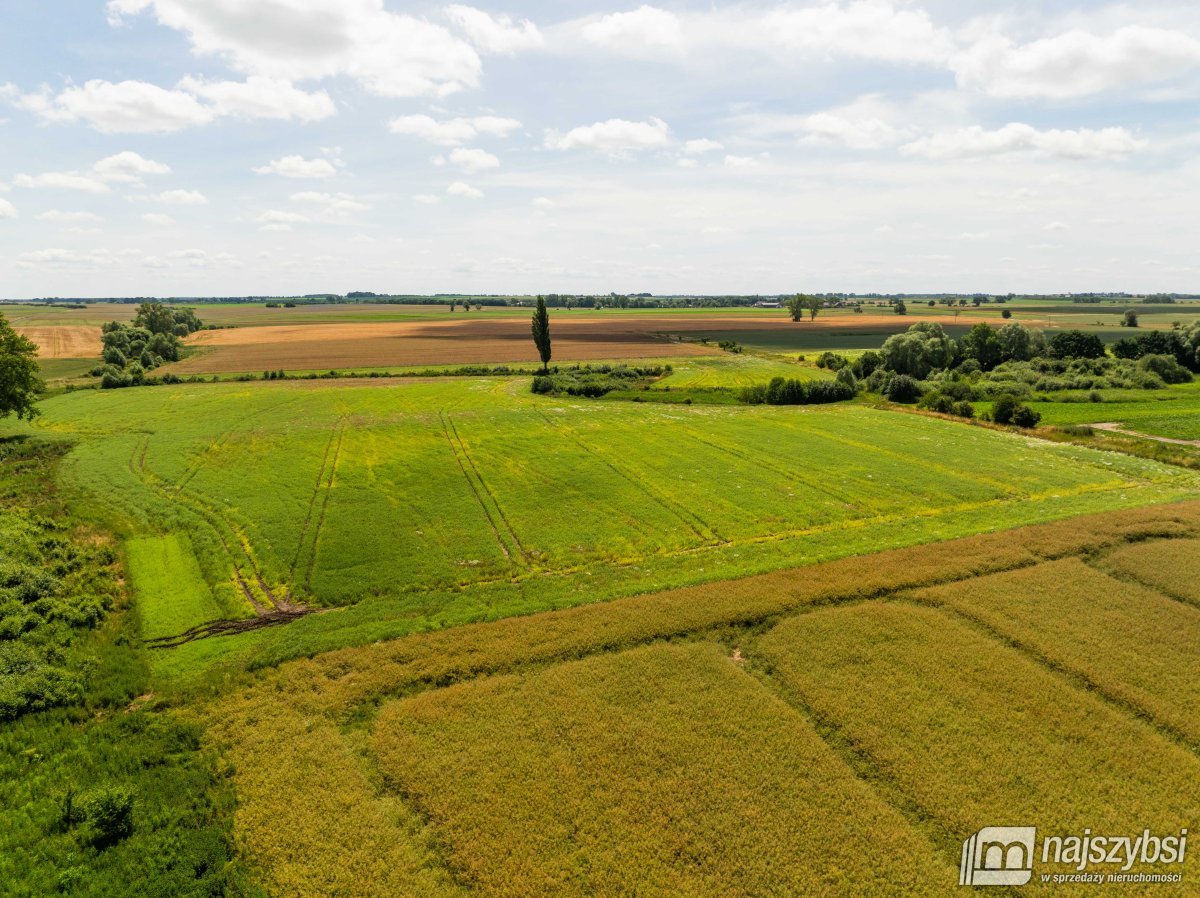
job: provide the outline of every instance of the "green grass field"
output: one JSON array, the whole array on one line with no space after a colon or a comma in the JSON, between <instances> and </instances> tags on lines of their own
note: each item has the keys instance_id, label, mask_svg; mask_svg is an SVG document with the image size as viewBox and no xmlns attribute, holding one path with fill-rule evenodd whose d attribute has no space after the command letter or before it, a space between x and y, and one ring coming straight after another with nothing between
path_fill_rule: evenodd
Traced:
<instances>
[{"instance_id":1,"label":"green grass field","mask_svg":"<svg viewBox=\"0 0 1200 898\"><path fill-rule=\"evenodd\" d=\"M533 397L525 377L418 380L215 384L62 395L46 402L37 428L79 441L64 466L65 480L122 533L159 542L136 544L129 557L134 585L150 604L176 570L191 587L164 608L142 612L156 627L200 624L213 613L303 604L353 608L242 638L201 642L160 658L165 667L202 670L222 655L284 657L429 627L554 608L987 530L1183 496L1196 488L1195 476L1164 465L859 406L794 408L657 406ZM177 553L191 549L196 566ZM183 532L186 542L160 541Z\"/></svg>"},{"instance_id":2,"label":"green grass field","mask_svg":"<svg viewBox=\"0 0 1200 898\"><path fill-rule=\"evenodd\" d=\"M1200 382L1170 387L1166 390L1146 391L1104 391L1105 401L1100 403L1083 401L1034 402L1033 406L1042 416L1042 424L1072 424L1117 423L1132 431L1175 439L1200 440Z\"/></svg>"}]
</instances>

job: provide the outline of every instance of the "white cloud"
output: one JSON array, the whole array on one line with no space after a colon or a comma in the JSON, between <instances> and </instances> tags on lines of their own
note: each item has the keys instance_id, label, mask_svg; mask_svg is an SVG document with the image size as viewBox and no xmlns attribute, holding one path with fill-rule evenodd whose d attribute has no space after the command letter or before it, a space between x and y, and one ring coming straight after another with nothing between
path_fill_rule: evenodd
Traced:
<instances>
[{"instance_id":1,"label":"white cloud","mask_svg":"<svg viewBox=\"0 0 1200 898\"><path fill-rule=\"evenodd\" d=\"M307 223L312 220L307 216L303 214L279 210L270 210L258 216L257 221L267 224L280 224Z\"/></svg>"},{"instance_id":2,"label":"white cloud","mask_svg":"<svg viewBox=\"0 0 1200 898\"><path fill-rule=\"evenodd\" d=\"M752 157L733 155L726 155L723 160L723 165L727 168L738 170L744 170L753 168L758 165L758 160Z\"/></svg>"},{"instance_id":3,"label":"white cloud","mask_svg":"<svg viewBox=\"0 0 1200 898\"><path fill-rule=\"evenodd\" d=\"M1025 152L1070 159L1118 159L1148 147L1148 142L1138 138L1124 128L1113 127L1096 130L1089 129L1040 131L1027 124L1011 123L999 129L989 131L977 126L940 132L914 141L900 148L903 153L935 159L982 157Z\"/></svg>"},{"instance_id":4,"label":"white cloud","mask_svg":"<svg viewBox=\"0 0 1200 898\"><path fill-rule=\"evenodd\" d=\"M124 151L100 160L92 166L92 172L104 181L128 183L139 183L142 176L169 174L172 170L166 164L147 159L132 151Z\"/></svg>"},{"instance_id":5,"label":"white cloud","mask_svg":"<svg viewBox=\"0 0 1200 898\"><path fill-rule=\"evenodd\" d=\"M485 193L461 181L450 184L445 192L451 196L474 199L482 198Z\"/></svg>"},{"instance_id":6,"label":"white cloud","mask_svg":"<svg viewBox=\"0 0 1200 898\"><path fill-rule=\"evenodd\" d=\"M489 169L500 167L500 160L494 155L480 149L456 148L450 152L448 159L449 163L458 167L468 174L472 174Z\"/></svg>"},{"instance_id":7,"label":"white cloud","mask_svg":"<svg viewBox=\"0 0 1200 898\"><path fill-rule=\"evenodd\" d=\"M478 84L482 64L473 46L442 27L419 17L387 11L382 0L111 0L107 5L110 21L119 22L135 13L152 12L160 24L185 33L197 55L220 57L238 71L251 75L293 81L311 80L344 75L356 79L362 87L378 95L394 97L440 96Z\"/></svg>"},{"instance_id":8,"label":"white cloud","mask_svg":"<svg viewBox=\"0 0 1200 898\"><path fill-rule=\"evenodd\" d=\"M464 143L481 134L504 136L520 127L521 123L514 119L495 116L479 116L471 118L457 118L439 121L428 115L416 114L394 118L389 124L390 133L423 139L433 143L452 146Z\"/></svg>"},{"instance_id":9,"label":"white cloud","mask_svg":"<svg viewBox=\"0 0 1200 898\"><path fill-rule=\"evenodd\" d=\"M1053 221L1044 226L1043 230L1052 232L1057 231L1065 231L1069 229L1069 227L1066 223L1059 221Z\"/></svg>"},{"instance_id":10,"label":"white cloud","mask_svg":"<svg viewBox=\"0 0 1200 898\"><path fill-rule=\"evenodd\" d=\"M266 174L277 174L284 177L314 179L331 177L337 174L337 168L328 160L319 158L308 160L299 155L289 155L273 161L264 166L254 168L255 173Z\"/></svg>"},{"instance_id":11,"label":"white cloud","mask_svg":"<svg viewBox=\"0 0 1200 898\"><path fill-rule=\"evenodd\" d=\"M208 200L201 192L193 190L175 189L156 194L152 199L166 204L186 206L199 206L208 205Z\"/></svg>"},{"instance_id":12,"label":"white cloud","mask_svg":"<svg viewBox=\"0 0 1200 898\"><path fill-rule=\"evenodd\" d=\"M555 207L556 203L552 200L546 197L537 197L531 202L534 206L540 209L550 209Z\"/></svg>"},{"instance_id":13,"label":"white cloud","mask_svg":"<svg viewBox=\"0 0 1200 898\"><path fill-rule=\"evenodd\" d=\"M1072 98L1149 82L1162 81L1179 75L1200 64L1200 41L1178 31L1143 27L1124 27L1107 36L1101 36L1078 30L1020 45L1001 35L988 36L953 57L950 63L960 87L979 90L993 96L1007 98Z\"/></svg>"},{"instance_id":14,"label":"white cloud","mask_svg":"<svg viewBox=\"0 0 1200 898\"><path fill-rule=\"evenodd\" d=\"M690 155L697 155L720 150L724 148L722 143L709 139L703 138L701 139L695 139L686 141L683 147L683 153Z\"/></svg>"},{"instance_id":15,"label":"white cloud","mask_svg":"<svg viewBox=\"0 0 1200 898\"><path fill-rule=\"evenodd\" d=\"M412 201L422 204L431 205L440 203L440 197L432 194L416 194L412 196Z\"/></svg>"},{"instance_id":16,"label":"white cloud","mask_svg":"<svg viewBox=\"0 0 1200 898\"><path fill-rule=\"evenodd\" d=\"M18 214L16 207L6 200L0 197L0 219L9 219L16 218Z\"/></svg>"},{"instance_id":17,"label":"white cloud","mask_svg":"<svg viewBox=\"0 0 1200 898\"><path fill-rule=\"evenodd\" d=\"M629 55L639 55L682 52L684 45L683 29L679 17L668 11L644 4L636 10L605 15L583 26L581 34L586 42L619 53Z\"/></svg>"},{"instance_id":18,"label":"white cloud","mask_svg":"<svg viewBox=\"0 0 1200 898\"><path fill-rule=\"evenodd\" d=\"M957 49L951 30L936 26L925 11L891 0L828 0L819 4L798 6L790 3L753 7L743 5L675 13L645 4L636 10L580 20L563 27L568 33L577 32L584 45L630 56L683 61L736 51L752 56L770 55L775 58L809 63L839 58L874 60L897 63L944 64Z\"/></svg>"},{"instance_id":19,"label":"white cloud","mask_svg":"<svg viewBox=\"0 0 1200 898\"><path fill-rule=\"evenodd\" d=\"M361 212L370 209L369 205L346 193L340 193L334 194L310 191L305 191L292 194L290 198L294 202L320 206L319 215L324 216L342 215L354 212Z\"/></svg>"},{"instance_id":20,"label":"white cloud","mask_svg":"<svg viewBox=\"0 0 1200 898\"><path fill-rule=\"evenodd\" d=\"M105 183L97 178L75 172L48 172L34 176L19 174L14 179L14 184L19 187L28 188L43 188L76 190L100 194L110 192L110 187Z\"/></svg>"},{"instance_id":21,"label":"white cloud","mask_svg":"<svg viewBox=\"0 0 1200 898\"><path fill-rule=\"evenodd\" d=\"M149 225L157 227L165 227L173 225L176 221L170 216L163 213L144 213L141 217L142 221Z\"/></svg>"},{"instance_id":22,"label":"white cloud","mask_svg":"<svg viewBox=\"0 0 1200 898\"><path fill-rule=\"evenodd\" d=\"M165 89L146 82L129 80L117 83L92 79L81 86L70 86L55 96L49 91L23 96L16 105L35 113L44 120L57 123L83 122L103 133L168 133L212 122L217 114L190 94L182 91Z\"/></svg>"},{"instance_id":23,"label":"white cloud","mask_svg":"<svg viewBox=\"0 0 1200 898\"><path fill-rule=\"evenodd\" d=\"M508 15L495 17L483 11L464 5L451 5L445 9L446 15L466 36L475 47L484 52L502 54L512 54L521 50L541 47L544 43L542 35L535 24L526 19L516 24Z\"/></svg>"},{"instance_id":24,"label":"white cloud","mask_svg":"<svg viewBox=\"0 0 1200 898\"><path fill-rule=\"evenodd\" d=\"M310 93L297 88L288 81L259 76L252 76L243 81L211 81L189 77L183 78L178 87L207 101L215 115L251 120L261 119L290 120L305 122L319 121L336 114L336 106L325 90Z\"/></svg>"},{"instance_id":25,"label":"white cloud","mask_svg":"<svg viewBox=\"0 0 1200 898\"><path fill-rule=\"evenodd\" d=\"M115 258L105 251L88 252L62 248L50 248L24 253L17 257L17 266L21 268L72 269L92 269L109 266L115 263Z\"/></svg>"},{"instance_id":26,"label":"white cloud","mask_svg":"<svg viewBox=\"0 0 1200 898\"><path fill-rule=\"evenodd\" d=\"M636 150L666 146L670 141L670 127L660 119L654 118L644 122L636 122L619 119L611 119L591 125L574 128L565 135L549 132L546 137L545 145L553 149L566 150L580 148L617 155Z\"/></svg>"},{"instance_id":27,"label":"white cloud","mask_svg":"<svg viewBox=\"0 0 1200 898\"><path fill-rule=\"evenodd\" d=\"M101 217L93 213L77 211L63 211L52 209L37 215L38 219L56 224L67 225L77 225L91 223L98 223L104 221Z\"/></svg>"}]
</instances>

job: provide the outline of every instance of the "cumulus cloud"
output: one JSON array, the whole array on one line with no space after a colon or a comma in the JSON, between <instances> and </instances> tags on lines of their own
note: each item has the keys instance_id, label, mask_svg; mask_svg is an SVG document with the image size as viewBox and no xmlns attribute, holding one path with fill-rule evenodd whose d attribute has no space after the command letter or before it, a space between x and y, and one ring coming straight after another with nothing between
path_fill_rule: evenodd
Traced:
<instances>
[{"instance_id":1,"label":"cumulus cloud","mask_svg":"<svg viewBox=\"0 0 1200 898\"><path fill-rule=\"evenodd\" d=\"M1200 41L1181 32L1148 27L1124 27L1105 37L1078 30L1020 45L1001 35L989 35L955 56L949 61L960 87L978 90L993 96L1005 98L1070 98L1172 78L1200 65Z\"/></svg>"},{"instance_id":2,"label":"cumulus cloud","mask_svg":"<svg viewBox=\"0 0 1200 898\"><path fill-rule=\"evenodd\" d=\"M163 213L146 213L141 216L142 221L149 225L157 227L165 227L173 225L176 221L170 216Z\"/></svg>"},{"instance_id":3,"label":"cumulus cloud","mask_svg":"<svg viewBox=\"0 0 1200 898\"><path fill-rule=\"evenodd\" d=\"M14 184L19 187L28 188L42 188L75 190L98 194L109 193L111 189L108 184L96 177L76 172L47 172L33 176L25 174L18 174L14 179Z\"/></svg>"},{"instance_id":4,"label":"cumulus cloud","mask_svg":"<svg viewBox=\"0 0 1200 898\"><path fill-rule=\"evenodd\" d=\"M578 33L584 45L632 56L686 60L700 55L733 50L753 55L794 56L799 50L807 58L849 58L901 63L944 64L957 49L951 30L935 25L926 12L892 0L830 0L814 5L779 4L754 8L743 6L676 13L646 4L635 10L579 20L564 27L566 31Z\"/></svg>"},{"instance_id":5,"label":"cumulus cloud","mask_svg":"<svg viewBox=\"0 0 1200 898\"><path fill-rule=\"evenodd\" d=\"M613 119L575 128L563 135L553 132L548 133L545 141L546 147L559 150L586 149L617 155L639 150L665 146L670 143L670 127L658 117L645 122L636 122L619 119Z\"/></svg>"},{"instance_id":6,"label":"cumulus cloud","mask_svg":"<svg viewBox=\"0 0 1200 898\"><path fill-rule=\"evenodd\" d=\"M416 194L411 197L413 201L421 204L432 205L440 203L440 197L433 194Z\"/></svg>"},{"instance_id":7,"label":"cumulus cloud","mask_svg":"<svg viewBox=\"0 0 1200 898\"><path fill-rule=\"evenodd\" d=\"M391 97L440 96L479 84L482 65L475 47L446 28L419 17L388 11L381 0L151 0L111 0L107 5L110 21L118 24L131 15L152 13L160 24L185 33L197 55L218 57L246 75L296 81L348 75L374 94Z\"/></svg>"},{"instance_id":8,"label":"cumulus cloud","mask_svg":"<svg viewBox=\"0 0 1200 898\"><path fill-rule=\"evenodd\" d=\"M95 223L99 223L103 221L101 217L93 213L78 211L63 211L52 209L37 215L39 220L62 225L77 225Z\"/></svg>"},{"instance_id":9,"label":"cumulus cloud","mask_svg":"<svg viewBox=\"0 0 1200 898\"><path fill-rule=\"evenodd\" d=\"M640 55L666 52L678 53L684 50L684 36L681 21L674 13L644 4L636 10L605 15L584 25L581 33L586 42L618 53L630 55Z\"/></svg>"},{"instance_id":10,"label":"cumulus cloud","mask_svg":"<svg viewBox=\"0 0 1200 898\"><path fill-rule=\"evenodd\" d=\"M185 206L201 206L208 205L208 199L198 190L175 189L162 192L152 197L156 201L167 204Z\"/></svg>"},{"instance_id":11,"label":"cumulus cloud","mask_svg":"<svg viewBox=\"0 0 1200 898\"><path fill-rule=\"evenodd\" d=\"M16 207L6 200L0 197L0 219L9 219L16 218L18 214Z\"/></svg>"},{"instance_id":12,"label":"cumulus cloud","mask_svg":"<svg viewBox=\"0 0 1200 898\"><path fill-rule=\"evenodd\" d=\"M683 152L688 155L698 155L710 152L718 151L724 149L723 144L714 140L704 138L700 139L694 139L686 141L683 147Z\"/></svg>"},{"instance_id":13,"label":"cumulus cloud","mask_svg":"<svg viewBox=\"0 0 1200 898\"><path fill-rule=\"evenodd\" d=\"M107 251L84 251L62 248L50 248L24 253L17 257L17 267L31 269L43 268L48 269L94 269L113 265L117 260Z\"/></svg>"},{"instance_id":14,"label":"cumulus cloud","mask_svg":"<svg viewBox=\"0 0 1200 898\"><path fill-rule=\"evenodd\" d=\"M480 149L455 148L448 156L449 163L459 168L468 174L472 174L489 169L500 167L500 161L497 156Z\"/></svg>"},{"instance_id":15,"label":"cumulus cloud","mask_svg":"<svg viewBox=\"0 0 1200 898\"><path fill-rule=\"evenodd\" d=\"M545 41L536 25L528 20L515 22L508 16L493 16L481 10L463 5L451 5L445 9L445 14L476 48L486 53L512 54L522 50L541 47Z\"/></svg>"},{"instance_id":16,"label":"cumulus cloud","mask_svg":"<svg viewBox=\"0 0 1200 898\"><path fill-rule=\"evenodd\" d=\"M284 177L293 178L315 179L331 177L337 174L337 168L330 161L320 158L308 160L299 155L290 155L272 161L266 165L254 168L254 172L262 174L276 174Z\"/></svg>"},{"instance_id":17,"label":"cumulus cloud","mask_svg":"<svg viewBox=\"0 0 1200 898\"><path fill-rule=\"evenodd\" d=\"M148 159L133 151L124 151L100 160L92 166L92 172L103 180L112 182L139 183L144 175L162 175L171 173L170 167L163 163Z\"/></svg>"},{"instance_id":18,"label":"cumulus cloud","mask_svg":"<svg viewBox=\"0 0 1200 898\"><path fill-rule=\"evenodd\" d=\"M1011 123L999 129L986 130L978 126L939 132L904 145L901 149L903 153L937 159L984 157L1026 152L1069 159L1118 159L1148 147L1148 142L1136 137L1125 128L1111 127L1098 130L1089 129L1040 131L1027 124Z\"/></svg>"},{"instance_id":19,"label":"cumulus cloud","mask_svg":"<svg viewBox=\"0 0 1200 898\"><path fill-rule=\"evenodd\" d=\"M292 194L291 200L298 203L319 206L318 215L327 217L365 211L371 209L369 205L349 194L343 193L335 194L311 191L305 191Z\"/></svg>"},{"instance_id":20,"label":"cumulus cloud","mask_svg":"<svg viewBox=\"0 0 1200 898\"><path fill-rule=\"evenodd\" d=\"M457 197L475 199L482 198L485 194L480 190L475 188L464 182L459 181L449 185L446 191L448 195Z\"/></svg>"},{"instance_id":21,"label":"cumulus cloud","mask_svg":"<svg viewBox=\"0 0 1200 898\"><path fill-rule=\"evenodd\" d=\"M81 86L69 86L56 94L47 87L35 93L18 96L13 103L51 123L84 123L103 133L170 133L208 124L220 118L319 120L335 113L333 102L325 92L306 93L286 82L262 78L251 78L244 82L213 81L185 78L177 88L169 89L143 81L128 80L116 83L91 79Z\"/></svg>"},{"instance_id":22,"label":"cumulus cloud","mask_svg":"<svg viewBox=\"0 0 1200 898\"><path fill-rule=\"evenodd\" d=\"M282 224L307 223L312 220L306 215L298 213L280 210L270 210L259 215L257 219L260 223L273 224Z\"/></svg>"},{"instance_id":23,"label":"cumulus cloud","mask_svg":"<svg viewBox=\"0 0 1200 898\"><path fill-rule=\"evenodd\" d=\"M326 91L307 92L296 87L288 81L252 75L244 81L227 81L206 80L188 77L179 82L179 88L206 101L215 115L249 120L264 119L309 122L319 121L336 114L335 104Z\"/></svg>"},{"instance_id":24,"label":"cumulus cloud","mask_svg":"<svg viewBox=\"0 0 1200 898\"><path fill-rule=\"evenodd\" d=\"M443 145L458 145L471 140L481 134L502 137L521 127L521 123L515 119L489 115L465 118L456 118L439 121L424 113L394 118L389 124L389 130L395 134L415 137Z\"/></svg>"}]
</instances>

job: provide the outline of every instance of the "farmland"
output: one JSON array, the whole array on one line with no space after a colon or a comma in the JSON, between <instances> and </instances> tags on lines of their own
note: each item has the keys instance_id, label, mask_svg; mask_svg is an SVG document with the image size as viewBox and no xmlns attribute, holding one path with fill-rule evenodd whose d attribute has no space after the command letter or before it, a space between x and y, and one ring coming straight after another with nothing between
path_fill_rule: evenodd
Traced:
<instances>
[{"instance_id":1,"label":"farmland","mask_svg":"<svg viewBox=\"0 0 1200 898\"><path fill-rule=\"evenodd\" d=\"M788 881L783 893L895 894L892 882L906 882L905 894L943 894L954 884L962 836L997 816L997 807L1055 830L1125 831L1133 818L1160 832L1177 832L1193 815L1200 761L1169 727L1104 691L1097 692L1055 662L973 622L913 587L962 593L997 577L1047 578L1062 564L1093 566L1140 546L1183 552L1200 529L1200 505L1194 502L1083 518L686 589L414 636L285 664L253 687L213 705L211 727L235 764L240 801L235 824L267 889L287 894L374 894L359 885L370 878L393 892L455 895L583 894L628 888L631 869L648 894L759 894ZM884 881L840 851L865 837L907 860ZM1131 662L1109 672L1109 689L1130 688L1156 669ZM747 850L743 838L783 827L766 849ZM287 847L271 836L270 819L291 821ZM1078 631L1046 637L1059 652L1069 652ZM791 853L809 844L826 846L816 859ZM1101 619L1089 628L1100 639L1109 624ZM975 605L992 611L993 590ZM1184 882L1197 874L1189 859Z\"/></svg>"},{"instance_id":2,"label":"farmland","mask_svg":"<svg viewBox=\"0 0 1200 898\"><path fill-rule=\"evenodd\" d=\"M205 316L233 326L192 335L193 354L171 367L204 381L123 389L59 391L39 402L40 418L0 428L0 455L49 459L0 481L0 523L62 519L56 538L34 544L62 559L89 558L116 595L105 624L71 642L62 656L94 675L85 701L28 715L6 732L11 785L0 796L19 824L0 844L33 895L60 887L38 841L83 854L66 882L97 874L97 894L128 894L139 877L169 883L172 894L363 895L943 895L955 891L963 839L987 824L1029 821L1048 832L1175 833L1194 824L1199 776L1200 474L1181 465L934 415L904 412L870 395L831 405L739 405L736 391L774 379L832 380L805 352L851 338L870 348L914 319L849 313L793 324L772 310L556 312L556 357L672 366L663 376L601 399L533 394L528 373L455 374L460 363L532 365L527 310L233 306ZM1142 391L1106 389L1105 402L1037 402L1050 424L1116 420L1143 432L1188 433L1194 384ZM133 835L97 850L60 782L83 788L82 807L95 807L94 778L112 800L135 794ZM92 310L54 309L27 315L29 328L93 327ZM1200 872L1188 854L1181 881L1129 894L1186 894ZM280 367L291 379L237 380L236 374ZM713 340L734 339L744 352L720 352ZM10 601L6 627L27 619ZM343 377L301 376L338 367Z\"/></svg>"},{"instance_id":3,"label":"farmland","mask_svg":"<svg viewBox=\"0 0 1200 898\"><path fill-rule=\"evenodd\" d=\"M194 643L159 659L170 670L203 673L215 656L230 654L241 664L262 652L273 658L426 628L565 606L974 532L1184 496L1195 489L1193 474L1151 462L1022 439L943 421L854 406L823 409L651 406L531 397L524 377L219 384L67 394L46 402L40 429L77 441L62 476L112 526L136 540L128 557L134 587L182 577L172 608L146 610L146 620L171 620L180 632L214 616L244 617L293 604L345 608L240 640Z\"/></svg>"}]
</instances>

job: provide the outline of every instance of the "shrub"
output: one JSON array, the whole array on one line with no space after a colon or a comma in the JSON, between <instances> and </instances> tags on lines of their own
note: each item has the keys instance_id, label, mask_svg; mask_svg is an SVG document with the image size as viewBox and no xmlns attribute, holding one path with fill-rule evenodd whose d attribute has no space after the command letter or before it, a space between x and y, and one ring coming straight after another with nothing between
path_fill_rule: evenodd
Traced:
<instances>
[{"instance_id":1,"label":"shrub","mask_svg":"<svg viewBox=\"0 0 1200 898\"><path fill-rule=\"evenodd\" d=\"M1041 415L1037 412L1028 406L1023 404L1018 404L1012 415L1012 423L1018 427L1027 428L1035 427L1041 421Z\"/></svg>"},{"instance_id":2,"label":"shrub","mask_svg":"<svg viewBox=\"0 0 1200 898\"><path fill-rule=\"evenodd\" d=\"M1137 365L1143 370L1154 374L1167 384L1174 384L1185 383L1193 381L1193 375L1178 362L1174 356L1162 354L1163 355L1147 355L1141 358Z\"/></svg>"},{"instance_id":3,"label":"shrub","mask_svg":"<svg viewBox=\"0 0 1200 898\"><path fill-rule=\"evenodd\" d=\"M849 362L845 357L829 351L821 353L816 360L816 365L820 368L827 369L836 372L841 370L847 366Z\"/></svg>"},{"instance_id":4,"label":"shrub","mask_svg":"<svg viewBox=\"0 0 1200 898\"><path fill-rule=\"evenodd\" d=\"M858 382L852 370L848 367L843 367L837 370L836 382L844 385L848 387L856 393L858 390Z\"/></svg>"},{"instance_id":5,"label":"shrub","mask_svg":"<svg viewBox=\"0 0 1200 898\"><path fill-rule=\"evenodd\" d=\"M85 795L79 801L79 815L87 829L86 838L97 847L108 847L133 833L133 811L135 796L130 788L118 786L104 786Z\"/></svg>"},{"instance_id":6,"label":"shrub","mask_svg":"<svg viewBox=\"0 0 1200 898\"><path fill-rule=\"evenodd\" d=\"M915 403L921 398L922 390L918 381L908 375L898 374L890 379L885 389L885 395L888 400L898 403Z\"/></svg>"},{"instance_id":7,"label":"shrub","mask_svg":"<svg viewBox=\"0 0 1200 898\"><path fill-rule=\"evenodd\" d=\"M883 367L884 361L883 357L878 351L870 350L863 353L851 363L851 369L858 379L868 378L877 370Z\"/></svg>"},{"instance_id":8,"label":"shrub","mask_svg":"<svg viewBox=\"0 0 1200 898\"><path fill-rule=\"evenodd\" d=\"M1101 358L1106 355L1105 346L1098 336L1079 330L1068 330L1057 333L1049 342L1048 351L1052 358L1065 359L1092 359Z\"/></svg>"},{"instance_id":9,"label":"shrub","mask_svg":"<svg viewBox=\"0 0 1200 898\"><path fill-rule=\"evenodd\" d=\"M849 400L855 396L856 389L840 380L830 381L805 381L776 377L766 386L755 386L744 388L739 394L740 401L749 404L793 405L825 404Z\"/></svg>"},{"instance_id":10,"label":"shrub","mask_svg":"<svg viewBox=\"0 0 1200 898\"><path fill-rule=\"evenodd\" d=\"M992 411L992 420L996 423L1006 425L1010 424L1026 428L1035 426L1041 419L1041 415L1021 402L1014 395L1006 394L996 399Z\"/></svg>"}]
</instances>

